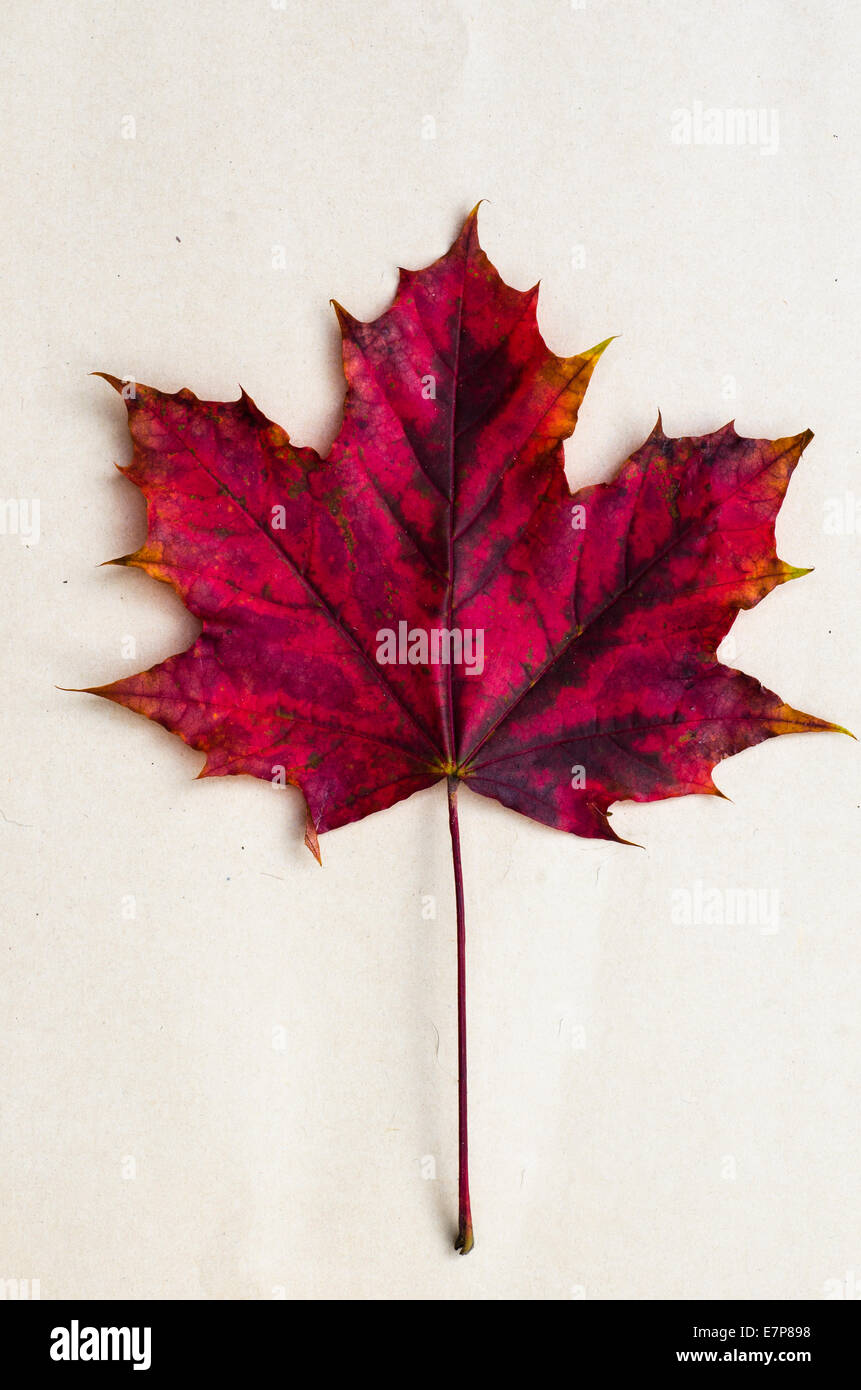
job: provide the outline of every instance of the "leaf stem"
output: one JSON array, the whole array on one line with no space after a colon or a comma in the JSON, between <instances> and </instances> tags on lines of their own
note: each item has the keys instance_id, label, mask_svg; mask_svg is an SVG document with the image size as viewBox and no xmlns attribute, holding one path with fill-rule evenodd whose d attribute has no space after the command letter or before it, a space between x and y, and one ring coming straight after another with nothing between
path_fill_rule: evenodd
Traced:
<instances>
[{"instance_id":1,"label":"leaf stem","mask_svg":"<svg viewBox=\"0 0 861 1390\"><path fill-rule=\"evenodd\" d=\"M462 866L457 805L458 778L450 775L447 781L451 840L456 900L457 929L458 1061L458 1135L459 1223L455 1249L464 1255L472 1249L474 1242L469 1192L467 1112L466 990L465 923Z\"/></svg>"}]
</instances>

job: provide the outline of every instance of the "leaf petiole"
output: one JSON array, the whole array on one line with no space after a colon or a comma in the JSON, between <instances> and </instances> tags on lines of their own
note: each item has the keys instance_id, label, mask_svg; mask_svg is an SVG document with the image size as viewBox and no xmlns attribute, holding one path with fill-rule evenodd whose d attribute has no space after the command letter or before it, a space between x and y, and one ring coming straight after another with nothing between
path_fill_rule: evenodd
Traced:
<instances>
[{"instance_id":1,"label":"leaf petiole","mask_svg":"<svg viewBox=\"0 0 861 1390\"><path fill-rule=\"evenodd\" d=\"M455 1249L462 1254L469 1253L474 1244L469 1192L467 1112L466 999L465 924L462 867L457 802L458 777L449 776L447 780L450 828L456 900L457 930L458 1058L458 1157L459 1221Z\"/></svg>"}]
</instances>

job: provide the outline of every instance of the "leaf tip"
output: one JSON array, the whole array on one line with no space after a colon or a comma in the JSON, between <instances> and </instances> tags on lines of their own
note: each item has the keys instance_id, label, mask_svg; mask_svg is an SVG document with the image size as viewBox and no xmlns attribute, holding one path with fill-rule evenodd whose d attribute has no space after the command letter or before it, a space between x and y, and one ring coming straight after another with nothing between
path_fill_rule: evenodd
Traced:
<instances>
[{"instance_id":1,"label":"leaf tip","mask_svg":"<svg viewBox=\"0 0 861 1390\"><path fill-rule=\"evenodd\" d=\"M123 387L123 383L121 379L109 373L98 371L90 372L90 376L98 377L105 381L115 389L118 393L122 395Z\"/></svg>"},{"instance_id":2,"label":"leaf tip","mask_svg":"<svg viewBox=\"0 0 861 1390\"><path fill-rule=\"evenodd\" d=\"M633 841L627 840L617 834L610 823L612 812L607 810L596 802L590 802L589 805L595 819L599 837L618 844L645 850L645 846Z\"/></svg>"},{"instance_id":3,"label":"leaf tip","mask_svg":"<svg viewBox=\"0 0 861 1390\"><path fill-rule=\"evenodd\" d=\"M306 824L304 838L304 843L317 861L322 867L322 861L316 828L309 809L306 814Z\"/></svg>"},{"instance_id":4,"label":"leaf tip","mask_svg":"<svg viewBox=\"0 0 861 1390\"><path fill-rule=\"evenodd\" d=\"M730 804L734 804L731 799L720 789L711 778L707 789L707 793Z\"/></svg>"},{"instance_id":5,"label":"leaf tip","mask_svg":"<svg viewBox=\"0 0 861 1390\"><path fill-rule=\"evenodd\" d=\"M593 347L578 355L580 359L592 363L596 363L610 344L621 335L613 334Z\"/></svg>"},{"instance_id":6,"label":"leaf tip","mask_svg":"<svg viewBox=\"0 0 861 1390\"><path fill-rule=\"evenodd\" d=\"M348 331L352 326L358 322L338 301L333 298L329 300L334 309L342 333Z\"/></svg>"}]
</instances>

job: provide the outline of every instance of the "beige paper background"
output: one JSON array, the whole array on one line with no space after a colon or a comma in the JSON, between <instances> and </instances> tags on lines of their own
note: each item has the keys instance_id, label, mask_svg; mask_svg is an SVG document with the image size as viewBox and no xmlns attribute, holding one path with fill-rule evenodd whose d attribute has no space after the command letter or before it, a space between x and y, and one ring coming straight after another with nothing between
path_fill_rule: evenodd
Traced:
<instances>
[{"instance_id":1,"label":"beige paper background","mask_svg":"<svg viewBox=\"0 0 861 1390\"><path fill-rule=\"evenodd\" d=\"M341 385L332 295L366 319L388 304L398 264L416 268L440 255L479 196L482 242L505 278L520 288L542 279L540 322L551 347L568 353L620 333L596 373L568 459L572 480L605 480L662 413L668 433L702 433L733 417L746 435L816 431L777 526L781 555L816 570L737 621L730 658L797 705L858 729L857 530L826 531L827 507L858 488L858 10L848 3L452 3L108 2L46 7L13 0L3 8L4 200L9 225L4 285L3 498L41 499L39 544L1 535L5 749L0 835L3 857L0 1278L39 1279L43 1297L435 1299L801 1298L861 1294L856 745L836 736L782 738L723 764L716 779L733 804L703 798L617 809L614 824L645 851L569 839L465 793L462 808L469 933L472 1159L477 1248L465 1261L449 1249L456 1204L455 950L445 798L441 787L325 838L323 871L302 847L300 798L248 779L195 783L201 758L152 724L105 703L54 689L107 681L183 648L196 626L168 590L136 572L96 568L143 538L141 498L110 466L129 454L121 405L93 369L230 400L240 383L300 442L326 449L338 423ZM671 140L673 110L697 103L778 110L780 148L679 146ZM673 894L696 886L779 893L780 927L674 923Z\"/></svg>"}]
</instances>

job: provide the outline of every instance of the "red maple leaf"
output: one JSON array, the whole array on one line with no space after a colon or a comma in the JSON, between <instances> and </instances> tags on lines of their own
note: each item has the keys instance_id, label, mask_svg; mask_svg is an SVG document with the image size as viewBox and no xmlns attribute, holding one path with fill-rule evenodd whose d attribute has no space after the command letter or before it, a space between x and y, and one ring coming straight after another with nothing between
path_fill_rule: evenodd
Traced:
<instances>
[{"instance_id":1,"label":"red maple leaf","mask_svg":"<svg viewBox=\"0 0 861 1390\"><path fill-rule=\"evenodd\" d=\"M562 451L604 343L570 359L549 352L536 325L537 288L521 293L505 285L479 246L474 210L448 253L425 270L401 273L393 305L374 322L358 322L338 306L347 389L342 427L326 459L298 446L244 394L233 403L202 402L187 389L171 395L138 385L125 393L135 454L125 472L147 498L148 535L141 549L112 563L135 566L172 585L203 627L192 647L146 671L92 691L158 721L207 756L201 777L245 773L300 786L308 805L308 843L317 854L317 834L350 823L447 777L458 903L461 1202L458 1248L472 1246L466 1159L463 901L455 794L460 782L548 825L584 836L616 839L607 815L611 802L718 793L711 772L719 760L777 734L838 727L793 709L753 678L719 663L715 651L738 613L800 573L777 557L773 527L787 484L811 433L774 440L743 439L731 425L701 438L667 438L659 424L611 482L570 493Z\"/></svg>"}]
</instances>

